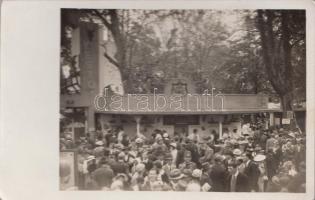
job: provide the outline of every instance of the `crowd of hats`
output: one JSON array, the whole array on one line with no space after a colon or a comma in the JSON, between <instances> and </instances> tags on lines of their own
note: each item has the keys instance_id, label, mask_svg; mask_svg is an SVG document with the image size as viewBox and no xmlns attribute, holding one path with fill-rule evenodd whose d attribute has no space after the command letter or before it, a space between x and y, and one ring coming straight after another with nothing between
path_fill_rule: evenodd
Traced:
<instances>
[{"instance_id":1,"label":"crowd of hats","mask_svg":"<svg viewBox=\"0 0 315 200\"><path fill-rule=\"evenodd\" d=\"M234 160L241 173L247 156L255 163L264 165L266 169L266 185L272 185L263 190L273 192L282 191L297 192L297 189L290 189L292 181L296 181L297 176L299 187L305 184L305 134L298 130L286 130L282 128L275 128L267 130L254 130L248 133L235 136L230 134L220 138L216 135L207 134L202 136L199 132L171 136L165 131L157 129L149 136L139 135L131 138L121 129L110 129L104 133L100 132L95 135L89 134L75 141L67 134L63 134L60 139L60 151L72 149L78 153L77 165L78 171L78 188L84 190L101 190L172 191L202 191L209 192L214 191L212 186L213 182L210 175L214 163L221 163L228 175L228 163ZM69 169L64 162L60 162L60 176L64 177L70 174ZM271 165L269 161L276 158L276 166L272 166L273 170L269 169ZM102 168L102 173L94 173L98 170Z\"/></svg>"}]
</instances>

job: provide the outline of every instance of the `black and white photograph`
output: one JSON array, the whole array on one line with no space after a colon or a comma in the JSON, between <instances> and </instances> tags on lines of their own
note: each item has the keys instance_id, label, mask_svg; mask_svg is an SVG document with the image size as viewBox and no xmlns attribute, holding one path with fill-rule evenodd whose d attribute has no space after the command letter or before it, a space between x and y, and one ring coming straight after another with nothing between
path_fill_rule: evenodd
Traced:
<instances>
[{"instance_id":1,"label":"black and white photograph","mask_svg":"<svg viewBox=\"0 0 315 200\"><path fill-rule=\"evenodd\" d=\"M95 0L69 0L65 1L35 0L2 0L0 23L0 200L161 200L307 200L314 200L315 148L315 5L313 0Z\"/></svg>"},{"instance_id":2,"label":"black and white photograph","mask_svg":"<svg viewBox=\"0 0 315 200\"><path fill-rule=\"evenodd\" d=\"M112 191L190 192L231 193L239 192L270 193L306 193L306 169L306 102L306 9L100 9L60 8L60 29L59 134L59 190Z\"/></svg>"}]
</instances>

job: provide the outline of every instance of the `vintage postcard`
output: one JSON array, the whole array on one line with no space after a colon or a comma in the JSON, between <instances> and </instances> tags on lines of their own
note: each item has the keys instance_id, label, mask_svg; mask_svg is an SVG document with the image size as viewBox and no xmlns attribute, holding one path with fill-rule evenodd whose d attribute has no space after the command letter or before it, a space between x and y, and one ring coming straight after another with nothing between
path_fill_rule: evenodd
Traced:
<instances>
[{"instance_id":1,"label":"vintage postcard","mask_svg":"<svg viewBox=\"0 0 315 200\"><path fill-rule=\"evenodd\" d=\"M310 199L314 198L314 90L312 77L314 60L314 27L313 4L309 1L270 1L270 5L257 0L248 4L243 1L220 2L216 1L101 1L33 2L29 4L18 2L3 2L1 44L3 48L1 67L2 103L2 124L3 148L0 178L1 191L4 199L15 199L19 197L7 184L10 179L18 192L20 187L18 178L24 179L21 184L29 190L39 191L38 187L59 199L86 198L129 198L133 199L162 198L202 198L267 199ZM19 173L10 178L14 165L19 169L18 158L11 157L6 164L6 159L14 149L10 145L14 140L22 150L12 155L29 155L31 159L22 158L21 170L26 164L30 173L25 177ZM32 109L26 108L27 115L19 115L16 107L30 105ZM27 197L38 199L39 195L25 192ZM22 128L18 122L13 116L23 120ZM19 88L20 100L14 92ZM13 81L14 71L18 75ZM25 146L31 146L29 151Z\"/></svg>"}]
</instances>

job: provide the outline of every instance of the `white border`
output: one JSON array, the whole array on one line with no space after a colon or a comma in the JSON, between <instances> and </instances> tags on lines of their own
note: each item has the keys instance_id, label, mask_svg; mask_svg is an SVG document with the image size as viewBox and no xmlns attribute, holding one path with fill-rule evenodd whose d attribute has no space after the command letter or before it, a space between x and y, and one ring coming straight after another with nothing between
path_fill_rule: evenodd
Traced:
<instances>
[{"instance_id":1,"label":"white border","mask_svg":"<svg viewBox=\"0 0 315 200\"><path fill-rule=\"evenodd\" d=\"M309 0L290 1L286 0L252 1L241 0L237 1L188 1L173 0L149 1L136 1L9 1L3 2L1 15L1 83L0 156L0 197L5 200L38 199L91 199L95 200L107 198L112 199L158 199L162 198L175 200L184 199L220 199L225 198L242 199L275 199L280 200L299 199L314 199L314 160L315 100L314 96L315 88L314 50L315 44L314 38L315 34L314 25L314 4ZM147 192L98 192L86 191L64 192L59 191L58 182L58 163L59 153L58 149L59 85L59 39L60 8L87 8L164 9L232 9L307 9L307 15L307 161L307 194L262 193L264 194L255 193L238 194L232 193L187 193L165 192L161 193Z\"/></svg>"}]
</instances>

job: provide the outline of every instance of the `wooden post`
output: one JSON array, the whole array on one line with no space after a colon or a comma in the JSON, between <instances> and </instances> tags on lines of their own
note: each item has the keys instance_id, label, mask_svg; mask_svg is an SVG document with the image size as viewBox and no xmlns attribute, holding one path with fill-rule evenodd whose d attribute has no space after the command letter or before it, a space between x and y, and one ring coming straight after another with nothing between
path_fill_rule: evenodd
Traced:
<instances>
[{"instance_id":1,"label":"wooden post","mask_svg":"<svg viewBox=\"0 0 315 200\"><path fill-rule=\"evenodd\" d=\"M270 126L274 126L274 113L269 113L269 122Z\"/></svg>"},{"instance_id":2,"label":"wooden post","mask_svg":"<svg viewBox=\"0 0 315 200\"><path fill-rule=\"evenodd\" d=\"M134 117L136 122L136 126L137 136L139 136L140 132L140 126L141 116L136 116Z\"/></svg>"}]
</instances>

